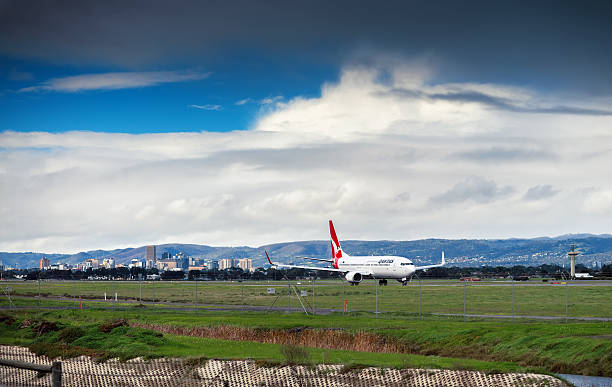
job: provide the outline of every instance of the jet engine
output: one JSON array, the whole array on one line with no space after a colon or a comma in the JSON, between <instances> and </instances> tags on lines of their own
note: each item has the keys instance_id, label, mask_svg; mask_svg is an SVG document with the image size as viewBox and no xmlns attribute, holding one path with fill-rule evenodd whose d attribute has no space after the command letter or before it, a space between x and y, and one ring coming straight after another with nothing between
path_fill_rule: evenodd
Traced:
<instances>
[{"instance_id":1,"label":"jet engine","mask_svg":"<svg viewBox=\"0 0 612 387\"><path fill-rule=\"evenodd\" d=\"M345 276L346 280L352 284L357 284L361 282L363 278L363 276L358 272L348 272Z\"/></svg>"}]
</instances>

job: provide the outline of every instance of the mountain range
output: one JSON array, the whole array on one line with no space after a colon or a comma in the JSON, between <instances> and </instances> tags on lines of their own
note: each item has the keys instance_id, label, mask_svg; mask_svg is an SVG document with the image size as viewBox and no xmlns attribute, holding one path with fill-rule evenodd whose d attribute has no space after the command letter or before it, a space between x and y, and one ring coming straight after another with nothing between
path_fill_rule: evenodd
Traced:
<instances>
[{"instance_id":1,"label":"mountain range","mask_svg":"<svg viewBox=\"0 0 612 387\"><path fill-rule=\"evenodd\" d=\"M546 237L527 239L427 239L408 241L368 241L350 240L342 241L343 250L352 255L396 255L406 257L421 265L434 263L440 260L441 252L445 251L448 264L452 266L498 266L556 264L563 265L568 263L567 254L571 244L575 244L580 253L576 262L589 266L594 262L612 263L612 235L608 234L595 235L589 234L568 234L556 237ZM329 241L314 240L280 243L256 247L216 247L204 245L178 243L157 245L156 253L158 260L165 251L173 255L180 252L193 257L206 259L241 258L252 258L254 266L263 266L266 262L264 251L267 250L274 260L286 263L302 261L297 256L326 258L331 256ZM6 267L27 268L38 267L40 258L46 257L53 263L61 262L71 264L76 264L90 258L100 259L113 258L117 264L127 263L134 258L144 258L145 246L110 250L95 250L70 254L27 252L0 252L0 260Z\"/></svg>"}]
</instances>

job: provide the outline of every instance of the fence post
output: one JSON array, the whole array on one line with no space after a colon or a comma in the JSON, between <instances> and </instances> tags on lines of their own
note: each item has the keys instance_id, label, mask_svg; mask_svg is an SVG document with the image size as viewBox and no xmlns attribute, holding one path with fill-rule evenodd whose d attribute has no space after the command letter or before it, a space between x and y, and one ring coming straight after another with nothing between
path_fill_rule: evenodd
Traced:
<instances>
[{"instance_id":1,"label":"fence post","mask_svg":"<svg viewBox=\"0 0 612 387\"><path fill-rule=\"evenodd\" d=\"M566 283L566 291L565 304L565 308L566 316L565 321L567 324L568 320L568 286L569 280L567 280Z\"/></svg>"},{"instance_id":2,"label":"fence post","mask_svg":"<svg viewBox=\"0 0 612 387\"><path fill-rule=\"evenodd\" d=\"M195 292L194 305L197 313L198 297L198 279L196 275L195 280Z\"/></svg>"},{"instance_id":3,"label":"fence post","mask_svg":"<svg viewBox=\"0 0 612 387\"><path fill-rule=\"evenodd\" d=\"M421 298L422 282L420 277L418 277L419 281L419 302L418 306L419 314L419 320L422 320L421 303Z\"/></svg>"},{"instance_id":4,"label":"fence post","mask_svg":"<svg viewBox=\"0 0 612 387\"><path fill-rule=\"evenodd\" d=\"M62 385L62 367L61 362L57 361L52 363L51 373L52 375L52 386L55 387L61 387Z\"/></svg>"},{"instance_id":5,"label":"fence post","mask_svg":"<svg viewBox=\"0 0 612 387\"><path fill-rule=\"evenodd\" d=\"M153 304L154 312L156 311L155 296L155 281L156 281L154 277L152 281L153 295Z\"/></svg>"},{"instance_id":6,"label":"fence post","mask_svg":"<svg viewBox=\"0 0 612 387\"><path fill-rule=\"evenodd\" d=\"M38 310L40 313L41 301L41 286L40 277L40 273L39 271L38 278Z\"/></svg>"},{"instance_id":7,"label":"fence post","mask_svg":"<svg viewBox=\"0 0 612 387\"><path fill-rule=\"evenodd\" d=\"M466 320L466 283L467 281L465 277L464 278L464 309L463 313L464 317L464 323Z\"/></svg>"},{"instance_id":8,"label":"fence post","mask_svg":"<svg viewBox=\"0 0 612 387\"><path fill-rule=\"evenodd\" d=\"M116 298L112 296L114 296L115 292L115 285L113 280L111 280L112 290L111 294L112 302L112 306L113 312L115 309L115 302Z\"/></svg>"},{"instance_id":9,"label":"fence post","mask_svg":"<svg viewBox=\"0 0 612 387\"><path fill-rule=\"evenodd\" d=\"M342 278L342 297L344 306L343 307L343 317L345 316L346 308L345 290L344 288L345 286L345 282L343 276Z\"/></svg>"},{"instance_id":10,"label":"fence post","mask_svg":"<svg viewBox=\"0 0 612 387\"><path fill-rule=\"evenodd\" d=\"M376 319L378 316L378 291L379 281L377 280L375 280L376 288Z\"/></svg>"},{"instance_id":11,"label":"fence post","mask_svg":"<svg viewBox=\"0 0 612 387\"><path fill-rule=\"evenodd\" d=\"M313 300L312 302L313 316L314 316L316 312L315 311L315 282L316 276L313 277L312 285L313 283L312 296Z\"/></svg>"},{"instance_id":12,"label":"fence post","mask_svg":"<svg viewBox=\"0 0 612 387\"><path fill-rule=\"evenodd\" d=\"M138 274L139 284L139 304L142 304L142 273L140 273Z\"/></svg>"},{"instance_id":13,"label":"fence post","mask_svg":"<svg viewBox=\"0 0 612 387\"><path fill-rule=\"evenodd\" d=\"M515 314L515 288L514 279L512 276L512 318L514 322Z\"/></svg>"},{"instance_id":14,"label":"fence post","mask_svg":"<svg viewBox=\"0 0 612 387\"><path fill-rule=\"evenodd\" d=\"M292 308L291 307L291 286L289 280L288 281L288 309Z\"/></svg>"},{"instance_id":15,"label":"fence post","mask_svg":"<svg viewBox=\"0 0 612 387\"><path fill-rule=\"evenodd\" d=\"M244 310L244 280L240 280L241 284L241 306L243 312Z\"/></svg>"}]
</instances>

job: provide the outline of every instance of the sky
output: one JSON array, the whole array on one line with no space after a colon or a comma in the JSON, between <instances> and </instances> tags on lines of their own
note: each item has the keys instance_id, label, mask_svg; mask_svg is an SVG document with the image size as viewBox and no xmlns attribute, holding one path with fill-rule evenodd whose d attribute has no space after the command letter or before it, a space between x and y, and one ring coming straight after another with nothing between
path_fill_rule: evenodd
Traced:
<instances>
[{"instance_id":1,"label":"sky","mask_svg":"<svg viewBox=\"0 0 612 387\"><path fill-rule=\"evenodd\" d=\"M257 246L269 243L328 238L327 219L333 219L341 239L406 240L425 238L505 238L552 236L569 233L611 233L612 225L612 8L608 2L372 1L175 1L103 1L0 1L0 220L0 251L73 252L167 243L194 243L219 246Z\"/></svg>"}]
</instances>

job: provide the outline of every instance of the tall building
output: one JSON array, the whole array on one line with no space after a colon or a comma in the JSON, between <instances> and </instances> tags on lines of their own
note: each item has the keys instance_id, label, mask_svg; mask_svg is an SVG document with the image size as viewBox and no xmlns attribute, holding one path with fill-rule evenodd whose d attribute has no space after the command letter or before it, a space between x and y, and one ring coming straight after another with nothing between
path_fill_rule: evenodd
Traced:
<instances>
[{"instance_id":1,"label":"tall building","mask_svg":"<svg viewBox=\"0 0 612 387\"><path fill-rule=\"evenodd\" d=\"M233 267L234 260L226 258L224 259L219 260L219 270L223 270L228 269Z\"/></svg>"},{"instance_id":2,"label":"tall building","mask_svg":"<svg viewBox=\"0 0 612 387\"><path fill-rule=\"evenodd\" d=\"M50 260L44 257L40 259L40 268L41 270L46 268L50 267Z\"/></svg>"},{"instance_id":3,"label":"tall building","mask_svg":"<svg viewBox=\"0 0 612 387\"><path fill-rule=\"evenodd\" d=\"M248 258L244 258L239 260L239 267L244 271L252 271L253 269L252 263L252 259Z\"/></svg>"},{"instance_id":4,"label":"tall building","mask_svg":"<svg viewBox=\"0 0 612 387\"><path fill-rule=\"evenodd\" d=\"M150 246L146 246L145 255L145 260L155 260L156 256L156 246L154 245L148 245Z\"/></svg>"},{"instance_id":5,"label":"tall building","mask_svg":"<svg viewBox=\"0 0 612 387\"><path fill-rule=\"evenodd\" d=\"M162 260L167 260L171 259L171 255L170 252L163 252L162 255Z\"/></svg>"}]
</instances>

